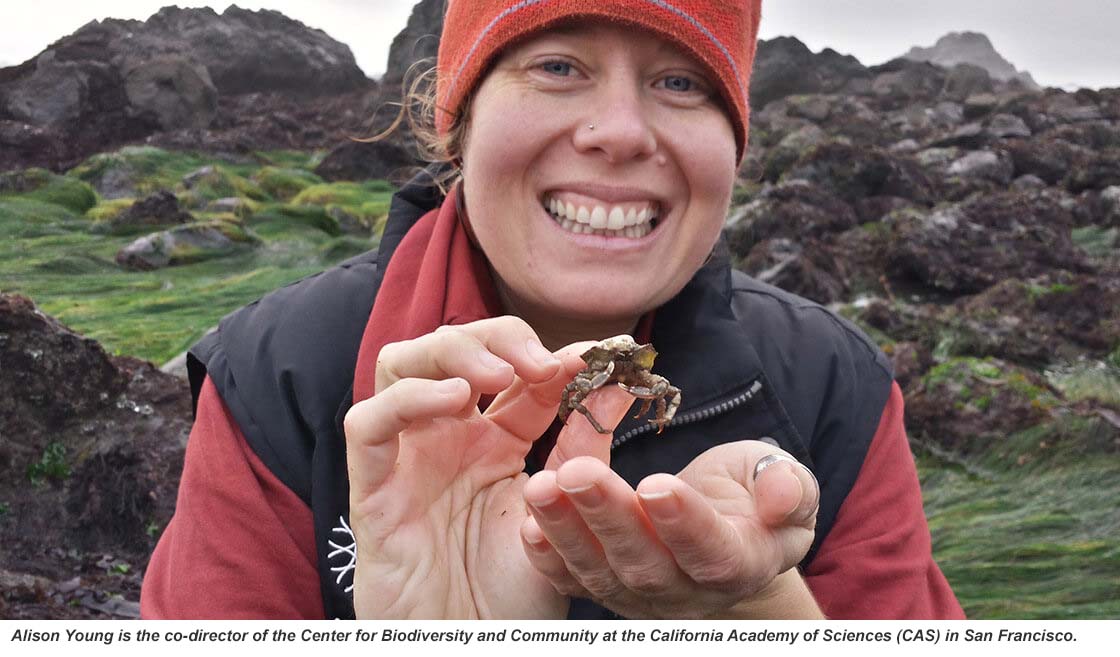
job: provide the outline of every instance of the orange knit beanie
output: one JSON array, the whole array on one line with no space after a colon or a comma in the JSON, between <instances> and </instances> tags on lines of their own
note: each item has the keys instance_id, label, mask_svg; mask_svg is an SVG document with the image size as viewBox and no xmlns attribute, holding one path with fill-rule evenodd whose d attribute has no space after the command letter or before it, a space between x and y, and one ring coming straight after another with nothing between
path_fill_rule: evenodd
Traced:
<instances>
[{"instance_id":1,"label":"orange knit beanie","mask_svg":"<svg viewBox=\"0 0 1120 657\"><path fill-rule=\"evenodd\" d=\"M449 0L438 56L438 94L437 130L445 136L462 110L461 106L495 56L514 40L571 18L600 18L620 24L640 27L676 44L709 67L715 75L730 112L736 136L738 160L745 154L749 116L748 92L761 10L761 0Z\"/></svg>"}]
</instances>

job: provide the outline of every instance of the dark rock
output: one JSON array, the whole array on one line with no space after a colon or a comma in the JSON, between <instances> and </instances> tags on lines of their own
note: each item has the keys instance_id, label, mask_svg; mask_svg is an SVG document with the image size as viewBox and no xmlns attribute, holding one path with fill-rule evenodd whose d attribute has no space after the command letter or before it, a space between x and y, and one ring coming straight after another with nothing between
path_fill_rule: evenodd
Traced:
<instances>
[{"instance_id":1,"label":"dark rock","mask_svg":"<svg viewBox=\"0 0 1120 657\"><path fill-rule=\"evenodd\" d=\"M792 37L780 37L759 42L751 79L750 94L753 106L762 109L770 102L789 96L799 94L831 93L842 90L853 81L870 79L871 73L853 57L842 55L830 49L814 54L800 41Z\"/></svg>"},{"instance_id":2,"label":"dark rock","mask_svg":"<svg viewBox=\"0 0 1120 657\"><path fill-rule=\"evenodd\" d=\"M1004 142L1000 148L1010 156L1014 169L1013 176L1033 175L1043 180L1049 185L1059 184L1071 171L1081 167L1083 162L1087 161L1092 154L1065 141L1045 138L1038 138L1030 140L1011 139Z\"/></svg>"},{"instance_id":3,"label":"dark rock","mask_svg":"<svg viewBox=\"0 0 1120 657\"><path fill-rule=\"evenodd\" d=\"M779 185L766 187L756 200L731 212L724 229L732 253L744 258L760 242L768 239L781 238L801 239L819 237L832 233L842 232L858 224L856 215L848 204L825 189L803 181L794 180Z\"/></svg>"},{"instance_id":4,"label":"dark rock","mask_svg":"<svg viewBox=\"0 0 1120 657\"><path fill-rule=\"evenodd\" d=\"M58 133L50 129L36 127L30 124L14 121L0 120L0 171L5 171L35 167L41 167L57 171L60 163L68 159L66 146Z\"/></svg>"},{"instance_id":5,"label":"dark rock","mask_svg":"<svg viewBox=\"0 0 1120 657\"><path fill-rule=\"evenodd\" d=\"M972 150L981 148L987 143L989 136L984 129L982 123L969 123L958 128L949 135L935 141L930 144L934 147L958 147Z\"/></svg>"},{"instance_id":6,"label":"dark rock","mask_svg":"<svg viewBox=\"0 0 1120 657\"><path fill-rule=\"evenodd\" d=\"M1049 417L1049 411L1059 405L1062 396L1039 375L1027 369L996 359L951 359L926 374L907 399L907 424L909 433L915 437L932 441L944 448L961 454L998 453L1008 436L1038 424Z\"/></svg>"},{"instance_id":7,"label":"dark rock","mask_svg":"<svg viewBox=\"0 0 1120 657\"><path fill-rule=\"evenodd\" d=\"M19 522L0 522L0 570L16 568L34 555L45 555L58 546L67 546L72 552L96 542L98 551L109 550L132 563L145 563L155 540L150 531L153 522L162 527L171 516L185 442L191 422L190 393L184 383L133 357L111 357L93 340L79 336L37 310L31 301L17 295L0 294L0 360L3 364L0 387L5 403L0 406L0 433L13 454L11 466L0 470L0 498L10 505L10 515ZM31 465L51 458L52 468L38 487L29 484L26 473ZM52 573L65 573L66 554L51 558Z\"/></svg>"},{"instance_id":8,"label":"dark rock","mask_svg":"<svg viewBox=\"0 0 1120 657\"><path fill-rule=\"evenodd\" d=\"M785 177L791 179L802 179L819 185L838 197L850 203L862 198L874 196L893 196L907 199L924 204L933 200L933 184L917 161L897 154L891 154L882 149L859 147L846 143L834 141L821 144L803 157Z\"/></svg>"},{"instance_id":9,"label":"dark rock","mask_svg":"<svg viewBox=\"0 0 1120 657\"><path fill-rule=\"evenodd\" d=\"M1066 186L1072 193L1079 193L1088 189L1103 189L1107 187L1120 185L1120 148L1096 154L1081 166L1071 171L1066 181Z\"/></svg>"},{"instance_id":10,"label":"dark rock","mask_svg":"<svg viewBox=\"0 0 1120 657\"><path fill-rule=\"evenodd\" d=\"M971 64L963 63L952 67L947 74L944 86L940 93L945 97L960 102L976 94L983 93L990 93L995 89L991 76L985 68Z\"/></svg>"},{"instance_id":11,"label":"dark rock","mask_svg":"<svg viewBox=\"0 0 1120 657\"><path fill-rule=\"evenodd\" d=\"M898 342L883 346L884 353L890 358L895 379L904 392L909 392L914 385L919 381L921 376L933 366L934 362L930 350L920 343L914 342Z\"/></svg>"},{"instance_id":12,"label":"dark rock","mask_svg":"<svg viewBox=\"0 0 1120 657\"><path fill-rule=\"evenodd\" d=\"M811 245L812 253L806 254L802 247L788 239L780 238L758 243L738 265L746 272L761 281L823 304L831 303L842 299L847 291L843 283L828 270L833 266L826 252Z\"/></svg>"},{"instance_id":13,"label":"dark rock","mask_svg":"<svg viewBox=\"0 0 1120 657\"><path fill-rule=\"evenodd\" d=\"M991 93L979 93L966 98L964 104L964 114L967 119L972 120L986 116L994 111L999 106L1000 102L998 97Z\"/></svg>"},{"instance_id":14,"label":"dark rock","mask_svg":"<svg viewBox=\"0 0 1120 657\"><path fill-rule=\"evenodd\" d=\"M936 98L946 84L946 71L938 66L901 59L897 59L880 66L872 67L872 72L877 74L872 84L872 92L876 95L890 100L893 105L897 105Z\"/></svg>"},{"instance_id":15,"label":"dark rock","mask_svg":"<svg viewBox=\"0 0 1120 657\"><path fill-rule=\"evenodd\" d=\"M420 0L414 6L404 29L395 36L390 47L386 71L381 83L388 93L399 97L402 85L409 79L408 73L415 63L429 61L431 66L435 65L443 22L446 0Z\"/></svg>"},{"instance_id":16,"label":"dark rock","mask_svg":"<svg viewBox=\"0 0 1120 657\"><path fill-rule=\"evenodd\" d=\"M997 139L1012 137L1017 137L1028 138L1032 136L1032 132L1023 120L1016 116L1008 114L996 114L988 121L985 129L990 136Z\"/></svg>"},{"instance_id":17,"label":"dark rock","mask_svg":"<svg viewBox=\"0 0 1120 657\"><path fill-rule=\"evenodd\" d=\"M181 208L178 199L174 193L168 190L160 190L132 204L129 208L112 220L111 225L115 229L156 226L187 223L193 220L193 216Z\"/></svg>"},{"instance_id":18,"label":"dark rock","mask_svg":"<svg viewBox=\"0 0 1120 657\"><path fill-rule=\"evenodd\" d=\"M1084 254L1073 245L1070 232L1074 221L1070 212L1049 195L1009 192L981 195L965 203L940 207L927 213L908 211L892 215L890 224L892 229L888 257L888 274L892 280L907 285L917 284L956 295L976 293L1007 278L1031 278L1057 269L1072 272L1089 272L1091 268Z\"/></svg>"},{"instance_id":19,"label":"dark rock","mask_svg":"<svg viewBox=\"0 0 1120 657\"><path fill-rule=\"evenodd\" d=\"M165 56L137 63L124 74L125 92L134 111L151 113L162 130L171 130L185 128L207 128L216 114L218 93L210 79L206 68L185 58Z\"/></svg>"},{"instance_id":20,"label":"dark rock","mask_svg":"<svg viewBox=\"0 0 1120 657\"><path fill-rule=\"evenodd\" d=\"M407 179L410 175L410 170L418 166L417 160L399 144L393 141L381 141L370 143L350 141L335 148L315 169L314 173L329 181L360 181L379 178L398 180Z\"/></svg>"}]
</instances>

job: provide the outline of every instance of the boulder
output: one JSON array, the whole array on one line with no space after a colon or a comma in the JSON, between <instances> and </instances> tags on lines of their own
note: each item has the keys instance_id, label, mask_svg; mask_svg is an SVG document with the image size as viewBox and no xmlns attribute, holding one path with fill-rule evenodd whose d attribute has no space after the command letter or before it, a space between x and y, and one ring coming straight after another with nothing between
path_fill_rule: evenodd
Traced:
<instances>
[{"instance_id":1,"label":"boulder","mask_svg":"<svg viewBox=\"0 0 1120 657\"><path fill-rule=\"evenodd\" d=\"M184 128L204 128L209 126L217 109L218 93L210 79L207 69L184 58L164 56L144 61L133 66L124 75L125 92L134 111L152 113L160 127L165 130Z\"/></svg>"},{"instance_id":2,"label":"boulder","mask_svg":"<svg viewBox=\"0 0 1120 657\"><path fill-rule=\"evenodd\" d=\"M770 102L795 94L831 93L843 90L857 80L868 80L871 76L867 69L853 57L842 55L830 49L814 54L798 39L791 37L780 37L775 39L759 41L750 86L751 105L760 109Z\"/></svg>"},{"instance_id":3,"label":"boulder","mask_svg":"<svg viewBox=\"0 0 1120 657\"><path fill-rule=\"evenodd\" d=\"M1016 80L1026 89L1040 89L1029 73L1018 71L1014 66L998 53L989 39L983 34L972 32L954 32L941 37L934 46L926 48L914 46L904 57L911 60L930 63L949 68L967 64L982 68L993 78L1002 81Z\"/></svg>"},{"instance_id":4,"label":"boulder","mask_svg":"<svg viewBox=\"0 0 1120 657\"><path fill-rule=\"evenodd\" d=\"M186 264L233 254L253 246L258 240L238 225L222 221L214 221L178 227L142 237L123 247L116 255L116 263L123 268L136 271L148 271L165 267Z\"/></svg>"},{"instance_id":5,"label":"boulder","mask_svg":"<svg viewBox=\"0 0 1120 657\"><path fill-rule=\"evenodd\" d=\"M785 179L802 179L819 185L841 199L850 203L862 198L874 196L889 196L905 198L923 204L931 202L934 197L933 184L916 160L878 148L868 148L838 141L830 141L821 144L802 157L786 175Z\"/></svg>"},{"instance_id":6,"label":"boulder","mask_svg":"<svg viewBox=\"0 0 1120 657\"><path fill-rule=\"evenodd\" d=\"M112 229L126 229L188 223L194 220L192 215L181 208L178 199L174 193L165 189L156 192L134 203L126 210L111 220Z\"/></svg>"}]
</instances>

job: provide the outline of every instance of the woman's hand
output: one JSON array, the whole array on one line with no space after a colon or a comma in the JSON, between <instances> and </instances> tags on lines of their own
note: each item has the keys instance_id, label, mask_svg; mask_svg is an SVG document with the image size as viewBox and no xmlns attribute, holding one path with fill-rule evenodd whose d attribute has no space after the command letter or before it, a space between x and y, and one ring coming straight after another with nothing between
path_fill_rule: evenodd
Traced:
<instances>
[{"instance_id":1,"label":"woman's hand","mask_svg":"<svg viewBox=\"0 0 1120 657\"><path fill-rule=\"evenodd\" d=\"M577 458L560 465L558 471L536 473L524 490L533 515L521 526L524 549L534 566L561 592L572 597L588 597L628 618L783 617L820 617L820 612L793 566L805 555L813 539L819 495L816 479L801 466L783 459L763 468L755 479L756 464L769 455L786 453L761 441L743 441L714 447L699 456L677 476L658 474L645 478L635 491L600 459Z\"/></svg>"},{"instance_id":2,"label":"woman's hand","mask_svg":"<svg viewBox=\"0 0 1120 657\"><path fill-rule=\"evenodd\" d=\"M519 529L527 516L523 496L525 454L555 418L561 390L584 365L578 356L586 345L572 345L554 355L545 350L532 329L518 318L502 317L442 329L417 339L388 345L379 353L374 397L356 404L345 417L350 488L350 519L357 546L354 598L358 618L551 618L564 616L569 603L530 564L519 544ZM571 421L558 440L574 453L588 453L588 445L610 440L596 433L582 416ZM591 402L594 412L615 427L632 400L620 391ZM498 394L485 413L478 413L477 404L480 394Z\"/></svg>"}]
</instances>

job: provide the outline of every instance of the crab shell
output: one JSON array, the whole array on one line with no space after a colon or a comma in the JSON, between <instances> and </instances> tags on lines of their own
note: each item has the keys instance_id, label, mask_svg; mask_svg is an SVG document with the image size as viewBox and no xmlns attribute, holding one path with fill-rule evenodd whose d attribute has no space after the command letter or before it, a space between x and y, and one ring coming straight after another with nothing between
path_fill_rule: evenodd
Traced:
<instances>
[{"instance_id":1,"label":"crab shell","mask_svg":"<svg viewBox=\"0 0 1120 657\"><path fill-rule=\"evenodd\" d=\"M581 358L590 365L596 362L608 362L620 357L633 363L638 367L647 371L651 369L658 353L651 344L639 345L631 336L624 334L603 340L582 354Z\"/></svg>"}]
</instances>

